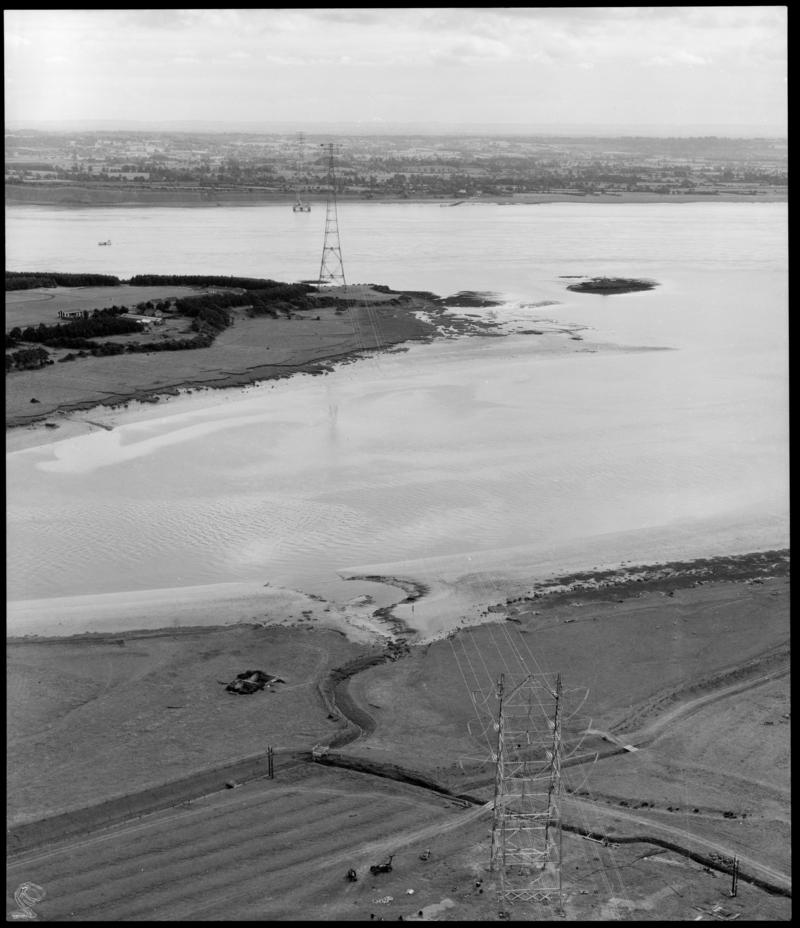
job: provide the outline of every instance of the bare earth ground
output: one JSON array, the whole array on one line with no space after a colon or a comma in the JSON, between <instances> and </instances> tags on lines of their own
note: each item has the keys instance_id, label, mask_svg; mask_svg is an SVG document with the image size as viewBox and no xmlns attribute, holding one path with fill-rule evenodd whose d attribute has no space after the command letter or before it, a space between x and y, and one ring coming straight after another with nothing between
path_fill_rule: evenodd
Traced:
<instances>
[{"instance_id":1,"label":"bare earth ground","mask_svg":"<svg viewBox=\"0 0 800 928\"><path fill-rule=\"evenodd\" d=\"M494 921L499 917L494 878L487 870L491 813L482 807L467 809L422 790L350 772L306 765L290 770L276 769L275 780L258 780L95 835L77 844L34 851L10 863L9 891L27 879L38 883L47 894L35 911L45 920L123 921L136 920L399 920ZM564 835L566 920L691 920L719 905L723 912L758 920L789 920L790 901L741 882L736 899L725 897L730 880L682 856L646 843L604 845L569 834ZM389 853L394 853L393 872L372 877L368 868ZM557 920L553 906L537 906L536 920ZM529 906L520 906L512 920L534 914ZM346 882L345 873L351 867L358 871L358 882Z\"/></svg>"},{"instance_id":2,"label":"bare earth ground","mask_svg":"<svg viewBox=\"0 0 800 928\"><path fill-rule=\"evenodd\" d=\"M552 593L509 605L498 621L427 644L396 649L383 661L380 647L352 643L330 629L247 627L9 643L9 817L11 845L8 912L15 887L30 879L48 892L36 909L45 919L392 919L495 920L499 906L487 864L491 810L378 776L308 763L310 749L348 731L365 734L329 753L347 763L367 762L420 774L455 792L490 800L492 773L480 720L488 721L470 691L490 697L499 672L511 679L528 670L560 671L564 682L566 753L563 805L565 915L568 920L689 920L734 915L767 920L790 918L788 674L789 586L785 559L736 559L738 577L691 582L678 576L640 585L608 582L601 590ZM25 843L24 822L128 793L263 752L268 744L277 749L275 779L251 778L239 789L188 793L135 822L69 836L54 825L41 841ZM232 696L220 683L253 666L281 676L287 682L249 697ZM333 690L335 706L317 688L327 671L360 657L366 667ZM732 900L723 864L734 854L742 861L739 894ZM555 918L553 907L519 903L510 918ZM367 866L394 852L393 873L372 878ZM575 830L608 837L609 847L580 836ZM357 706L358 729L341 716ZM359 882L345 882L346 868L358 869Z\"/></svg>"}]
</instances>

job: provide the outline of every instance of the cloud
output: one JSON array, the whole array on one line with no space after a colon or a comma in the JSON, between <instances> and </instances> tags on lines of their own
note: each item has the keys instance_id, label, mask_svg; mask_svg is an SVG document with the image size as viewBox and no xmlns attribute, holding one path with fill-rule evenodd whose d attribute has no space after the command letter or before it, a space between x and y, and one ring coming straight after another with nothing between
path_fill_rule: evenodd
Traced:
<instances>
[{"instance_id":1,"label":"cloud","mask_svg":"<svg viewBox=\"0 0 800 928\"><path fill-rule=\"evenodd\" d=\"M319 20L324 23L365 25L379 24L385 22L385 12L381 10L356 10L309 10L308 14L311 18Z\"/></svg>"},{"instance_id":2,"label":"cloud","mask_svg":"<svg viewBox=\"0 0 800 928\"><path fill-rule=\"evenodd\" d=\"M20 48L32 45L31 40L25 36L13 33L5 32L4 37L5 44L10 48Z\"/></svg>"},{"instance_id":3,"label":"cloud","mask_svg":"<svg viewBox=\"0 0 800 928\"><path fill-rule=\"evenodd\" d=\"M642 63L658 66L702 66L710 63L709 60L684 50L676 50L666 55L659 55L648 59Z\"/></svg>"},{"instance_id":4,"label":"cloud","mask_svg":"<svg viewBox=\"0 0 800 928\"><path fill-rule=\"evenodd\" d=\"M662 109L691 92L712 112L768 104L785 106L787 37L786 10L776 7L578 7L376 8L358 9L37 10L4 11L7 99L9 105L47 119L67 96L92 119L107 97L122 100L132 116L149 105L130 95L129 89L155 76L161 89L150 98L165 115L189 105L216 112L222 120L258 85L285 88L259 103L264 113L329 111L332 99L345 120L364 109L364 96L375 102L368 114L389 119L401 108L408 120L460 106L491 115L502 100L519 99L512 113L549 114L567 106L595 108L606 99L655 100ZM188 74L214 88L214 96L189 98ZM548 87L547 95L531 95L530 87ZM69 54L70 66L58 60Z\"/></svg>"},{"instance_id":5,"label":"cloud","mask_svg":"<svg viewBox=\"0 0 800 928\"><path fill-rule=\"evenodd\" d=\"M455 40L445 47L434 49L432 53L434 60L449 64L458 63L501 61L507 61L512 55L510 48L502 42L477 36L466 36Z\"/></svg>"}]
</instances>

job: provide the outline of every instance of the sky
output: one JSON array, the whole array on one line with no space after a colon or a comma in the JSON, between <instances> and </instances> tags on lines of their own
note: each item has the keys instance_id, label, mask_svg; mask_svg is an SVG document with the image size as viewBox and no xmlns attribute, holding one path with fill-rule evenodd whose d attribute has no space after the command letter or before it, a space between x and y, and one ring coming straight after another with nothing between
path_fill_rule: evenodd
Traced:
<instances>
[{"instance_id":1,"label":"sky","mask_svg":"<svg viewBox=\"0 0 800 928\"><path fill-rule=\"evenodd\" d=\"M377 129L398 124L423 124L444 129L463 124L528 128L614 128L636 133L714 134L714 130L740 129L743 134L785 134L787 130L787 7L754 5L723 7L527 7L54 10L4 10L6 125L108 121L114 124L245 123L264 128L281 121L306 126L358 123Z\"/></svg>"}]
</instances>

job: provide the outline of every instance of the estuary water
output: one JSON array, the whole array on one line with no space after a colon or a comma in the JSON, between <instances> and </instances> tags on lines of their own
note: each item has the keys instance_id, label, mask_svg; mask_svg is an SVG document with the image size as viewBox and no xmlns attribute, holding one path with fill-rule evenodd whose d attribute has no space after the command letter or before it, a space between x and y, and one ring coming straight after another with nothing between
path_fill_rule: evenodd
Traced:
<instances>
[{"instance_id":1,"label":"estuary water","mask_svg":"<svg viewBox=\"0 0 800 928\"><path fill-rule=\"evenodd\" d=\"M495 291L504 304L496 309L469 310L508 324L509 335L438 342L349 364L323 377L304 377L162 403L144 422L118 417L118 427L7 454L7 586L10 601L258 581L343 601L375 586L341 577L377 573L451 585L466 575L481 575L485 601L498 601L504 575L530 580L557 569L751 550L788 545L788 292L787 205L779 203L464 205L343 203L339 208L341 246L348 280L449 294L464 290ZM253 207L61 209L14 206L6 209L7 268L17 270L249 275L284 280L314 279L318 275L324 227L324 203L301 215L285 204ZM570 274L649 277L660 284L652 291L605 297L566 291ZM543 351L541 342L570 336L519 334L555 326L580 332L587 350ZM376 596L377 603L400 598L394 588Z\"/></svg>"}]
</instances>

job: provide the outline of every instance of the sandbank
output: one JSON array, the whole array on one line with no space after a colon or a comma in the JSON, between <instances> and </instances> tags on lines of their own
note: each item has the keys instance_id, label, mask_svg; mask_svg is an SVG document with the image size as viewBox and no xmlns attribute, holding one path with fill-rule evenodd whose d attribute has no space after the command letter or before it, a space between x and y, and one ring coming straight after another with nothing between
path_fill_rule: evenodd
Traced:
<instances>
[{"instance_id":1,"label":"sandbank","mask_svg":"<svg viewBox=\"0 0 800 928\"><path fill-rule=\"evenodd\" d=\"M194 630L201 627L216 628L236 625L273 626L306 624L339 631L355 642L374 642L386 637L387 627L380 619L373 617L369 602L355 601L336 605L298 591L252 582L233 582L220 584L18 601L7 603L7 638L12 639L104 634L149 630Z\"/></svg>"},{"instance_id":2,"label":"sandbank","mask_svg":"<svg viewBox=\"0 0 800 928\"><path fill-rule=\"evenodd\" d=\"M559 577L583 571L590 573L625 570L640 564L667 564L705 558L734 558L756 550L787 549L789 542L788 517L757 512L744 512L733 518L683 522L678 524L546 543L417 560L356 566L338 571L345 580L369 577L392 585L415 584L425 593L391 607L391 616L412 631L414 642L426 642L445 637L454 630L504 618L506 601L531 596L538 587L555 588Z\"/></svg>"}]
</instances>

